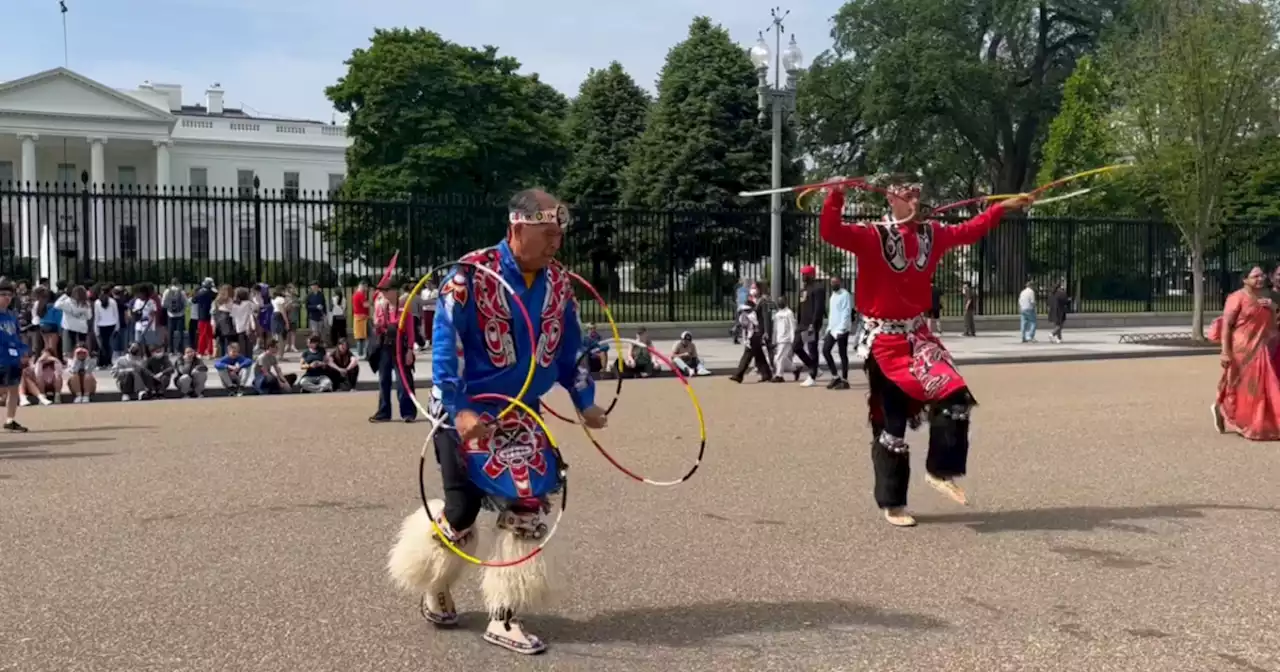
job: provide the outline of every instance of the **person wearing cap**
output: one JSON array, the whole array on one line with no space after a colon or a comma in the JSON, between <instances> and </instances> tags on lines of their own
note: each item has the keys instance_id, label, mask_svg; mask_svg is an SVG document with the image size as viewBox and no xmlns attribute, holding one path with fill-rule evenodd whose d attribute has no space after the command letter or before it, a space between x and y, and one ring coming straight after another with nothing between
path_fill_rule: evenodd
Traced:
<instances>
[{"instance_id":1,"label":"person wearing cap","mask_svg":"<svg viewBox=\"0 0 1280 672\"><path fill-rule=\"evenodd\" d=\"M25 433L28 429L16 421L16 414L20 399L25 361L28 353L28 346L22 337L18 318L12 309L15 296L14 284L6 278L0 281L0 390L5 396L5 412L4 431Z\"/></svg>"},{"instance_id":2,"label":"person wearing cap","mask_svg":"<svg viewBox=\"0 0 1280 672\"><path fill-rule=\"evenodd\" d=\"M864 319L856 344L870 385L869 403L876 502L889 524L907 528L917 521L906 512L910 462L905 436L908 426L918 426L927 415L930 427L926 480L935 489L961 505L967 504L967 496L954 480L966 474L971 410L977 403L944 346L928 326L927 317L932 305L932 280L940 260L950 249L978 242L1000 222L1006 212L1027 207L1034 198L1026 194L997 204L963 224L948 226L919 217L920 185L899 182L887 189L891 214L884 221L848 223L844 219L844 188L829 188L820 217L820 234L825 242L857 255L858 269L855 303Z\"/></svg>"},{"instance_id":3,"label":"person wearing cap","mask_svg":"<svg viewBox=\"0 0 1280 672\"><path fill-rule=\"evenodd\" d=\"M217 296L216 285L212 277L206 277L191 299L191 303L194 307L193 315L196 323L195 341L194 346L197 354L204 357L212 357L215 353L214 345L215 341L215 335L213 315L213 306Z\"/></svg>"},{"instance_id":4,"label":"person wearing cap","mask_svg":"<svg viewBox=\"0 0 1280 672\"><path fill-rule=\"evenodd\" d=\"M489 560L508 565L483 567L481 590L490 618L483 640L520 654L540 654L547 644L526 629L520 616L541 605L550 593L545 555L536 554L520 564L514 562L535 553L549 528L544 516L553 509L551 495L563 487L563 462L534 418L499 399L476 399L485 393L518 397L536 413L541 399L555 384L565 388L585 427L602 428L607 424L606 412L595 404L595 385L588 371L577 362L583 339L570 272L555 260L570 220L568 208L545 190L531 189L516 193L508 204L509 224L505 239L496 246L471 253L447 273L438 301L432 336L432 415L444 425L432 436L445 497L430 501L405 519L388 561L388 571L399 587L421 598L424 617L440 627L458 624L458 610L452 598L451 587L469 564L442 542L476 554L479 513L487 505L499 514ZM528 326L503 285L511 286L530 312Z\"/></svg>"}]
</instances>

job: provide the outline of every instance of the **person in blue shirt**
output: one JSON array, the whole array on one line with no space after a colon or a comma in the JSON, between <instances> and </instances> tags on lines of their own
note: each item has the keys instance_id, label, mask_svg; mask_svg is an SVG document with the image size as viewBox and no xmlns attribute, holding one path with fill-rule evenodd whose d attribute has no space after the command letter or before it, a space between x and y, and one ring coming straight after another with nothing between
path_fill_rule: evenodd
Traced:
<instances>
[{"instance_id":1,"label":"person in blue shirt","mask_svg":"<svg viewBox=\"0 0 1280 672\"><path fill-rule=\"evenodd\" d=\"M837 276L830 279L830 291L828 301L828 332L824 339L823 352L824 358L833 377L827 388L844 390L850 388L848 381L848 344L853 325L853 301L851 293L842 287L841 281ZM841 368L837 370L833 356L833 350L838 344Z\"/></svg>"},{"instance_id":2,"label":"person in blue shirt","mask_svg":"<svg viewBox=\"0 0 1280 672\"><path fill-rule=\"evenodd\" d=\"M18 317L11 309L15 295L15 286L6 278L0 278L0 389L5 393L5 407L6 411L4 429L11 432L26 432L27 428L16 421L16 414L20 398L20 387L24 365L24 360L28 352L28 346L23 340L20 330Z\"/></svg>"},{"instance_id":3,"label":"person in blue shirt","mask_svg":"<svg viewBox=\"0 0 1280 672\"><path fill-rule=\"evenodd\" d=\"M249 372L253 365L253 360L241 354L239 344L232 341L227 348L227 355L216 360L214 365L224 388L231 394L235 396L243 396L244 388L250 383Z\"/></svg>"},{"instance_id":4,"label":"person in blue shirt","mask_svg":"<svg viewBox=\"0 0 1280 672\"><path fill-rule=\"evenodd\" d=\"M517 409L494 422L508 403L475 399L480 393L519 394L533 358L535 377L521 400L536 411L541 397L558 384L567 390L586 427L604 428L606 413L595 404L594 384L587 370L578 366L582 337L569 272L554 260L570 218L566 206L545 191L533 189L517 193L508 204L510 223L505 240L496 246L469 254L463 260L494 270L514 288L529 311L534 331L531 338L521 314L499 282L488 274L463 264L451 269L438 299L432 339L432 415L448 423L433 435L446 499L432 501L406 518L387 562L390 575L401 588L423 598L423 614L435 625L448 626L458 623L450 588L468 564L438 541L432 522L433 518L452 543L465 550L477 546L474 524L483 505L498 510L497 536L492 553L494 562L520 559L537 547L547 527L541 516L551 508L550 496L562 487L562 464L534 420ZM516 616L540 605L549 593L544 555L512 567L483 567L482 594L491 619L484 640L523 655L542 652L547 647L539 637L527 632Z\"/></svg>"}]
</instances>

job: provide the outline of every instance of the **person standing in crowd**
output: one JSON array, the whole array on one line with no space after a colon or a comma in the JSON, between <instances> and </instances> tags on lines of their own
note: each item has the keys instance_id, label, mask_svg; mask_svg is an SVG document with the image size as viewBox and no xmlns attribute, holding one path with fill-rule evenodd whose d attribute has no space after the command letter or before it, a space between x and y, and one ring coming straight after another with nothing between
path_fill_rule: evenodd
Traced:
<instances>
[{"instance_id":1,"label":"person standing in crowd","mask_svg":"<svg viewBox=\"0 0 1280 672\"><path fill-rule=\"evenodd\" d=\"M156 317L156 303L152 300L154 293L150 284L142 283L135 287L134 298L130 307L134 328L134 342L147 347L159 342L157 336L155 323Z\"/></svg>"},{"instance_id":2,"label":"person standing in crowd","mask_svg":"<svg viewBox=\"0 0 1280 672\"><path fill-rule=\"evenodd\" d=\"M282 353L297 352L297 331L301 324L301 317L302 301L298 289L294 283L287 283L284 291L285 305L285 313L287 317L287 332L283 338Z\"/></svg>"},{"instance_id":3,"label":"person standing in crowd","mask_svg":"<svg viewBox=\"0 0 1280 672\"><path fill-rule=\"evenodd\" d=\"M355 351L359 357L364 358L367 354L368 325L371 299L369 287L367 281L361 280L351 299L351 307L353 323L353 338L355 342Z\"/></svg>"},{"instance_id":4,"label":"person standing in crowd","mask_svg":"<svg viewBox=\"0 0 1280 672\"><path fill-rule=\"evenodd\" d=\"M272 293L271 334L270 338L276 342L281 353L289 352L289 348L287 340L288 336L293 330L293 326L290 322L290 309L289 299L285 292L277 288Z\"/></svg>"},{"instance_id":5,"label":"person standing in crowd","mask_svg":"<svg viewBox=\"0 0 1280 672\"><path fill-rule=\"evenodd\" d=\"M800 371L794 365L793 357L794 340L796 333L796 320L794 312L790 309L786 297L782 296L777 299L778 310L774 313L772 326L775 351L773 367L775 376L774 382L783 382L782 373L793 373L795 381L799 379Z\"/></svg>"},{"instance_id":6,"label":"person standing in crowd","mask_svg":"<svg viewBox=\"0 0 1280 672\"><path fill-rule=\"evenodd\" d=\"M38 322L41 335L41 348L32 351L41 353L50 348L59 350L61 346L60 332L61 328L61 312L56 308L54 298L50 290L46 287L41 286L36 288L33 310L33 319Z\"/></svg>"},{"instance_id":7,"label":"person standing in crowd","mask_svg":"<svg viewBox=\"0 0 1280 672\"><path fill-rule=\"evenodd\" d=\"M220 287L213 304L213 314L214 328L217 345L217 355L221 357L226 355L229 342L236 342L237 336L236 324L232 314L232 308L235 303L235 291L230 284L225 284Z\"/></svg>"},{"instance_id":8,"label":"person standing in crowd","mask_svg":"<svg viewBox=\"0 0 1280 672\"><path fill-rule=\"evenodd\" d=\"M964 336L971 337L976 336L976 296L971 283L967 281L962 284L961 296L963 308L964 324Z\"/></svg>"},{"instance_id":9,"label":"person standing in crowd","mask_svg":"<svg viewBox=\"0 0 1280 672\"><path fill-rule=\"evenodd\" d=\"M700 357L691 332L683 331L679 340L674 344L671 354L671 360L681 373L689 377L696 375L701 376L710 375L710 371L705 366Z\"/></svg>"},{"instance_id":10,"label":"person standing in crowd","mask_svg":"<svg viewBox=\"0 0 1280 672\"><path fill-rule=\"evenodd\" d=\"M329 392L334 389L334 382L330 374L329 361L322 345L321 337L313 334L308 340L308 348L300 355L301 366L303 373L298 382L299 389L305 393L320 393Z\"/></svg>"},{"instance_id":11,"label":"person standing in crowd","mask_svg":"<svg viewBox=\"0 0 1280 672\"><path fill-rule=\"evenodd\" d=\"M270 287L266 282L257 283L256 290L251 292L251 298L256 307L257 322L255 331L257 346L260 351L266 351L266 342L272 338L274 319L274 310L273 297ZM253 350L247 350L245 354L250 355Z\"/></svg>"},{"instance_id":12,"label":"person standing in crowd","mask_svg":"<svg viewBox=\"0 0 1280 672\"><path fill-rule=\"evenodd\" d=\"M256 332L259 327L260 309L253 300L249 289L241 287L236 289L233 301L230 310L235 332L235 342L239 344L239 352L245 357L252 353L256 337Z\"/></svg>"},{"instance_id":13,"label":"person standing in crowd","mask_svg":"<svg viewBox=\"0 0 1280 672\"><path fill-rule=\"evenodd\" d=\"M329 339L330 344L334 347L347 339L347 329L346 304L342 290L339 288L334 290L328 311Z\"/></svg>"},{"instance_id":14,"label":"person standing in crowd","mask_svg":"<svg viewBox=\"0 0 1280 672\"><path fill-rule=\"evenodd\" d=\"M318 282L312 282L305 303L305 308L307 315L309 332L309 337L326 338L326 319L328 312L325 297Z\"/></svg>"},{"instance_id":15,"label":"person standing in crowd","mask_svg":"<svg viewBox=\"0 0 1280 672\"><path fill-rule=\"evenodd\" d=\"M66 369L68 390L73 394L73 404L89 403L92 395L96 392L95 362L89 356L89 351L86 347L82 346L76 348Z\"/></svg>"},{"instance_id":16,"label":"person standing in crowd","mask_svg":"<svg viewBox=\"0 0 1280 672\"><path fill-rule=\"evenodd\" d=\"M826 315L827 305L827 293L823 282L816 279L816 273L813 266L806 266L801 269L803 288L800 297L800 305L797 335L794 340L795 346L795 353L808 370L808 374L801 386L812 387L821 375L818 342Z\"/></svg>"},{"instance_id":17,"label":"person standing in crowd","mask_svg":"<svg viewBox=\"0 0 1280 672\"><path fill-rule=\"evenodd\" d=\"M938 336L943 335L941 319L942 305L942 291L937 282L936 274L931 282L931 304L928 313L928 325L931 332Z\"/></svg>"},{"instance_id":18,"label":"person standing in crowd","mask_svg":"<svg viewBox=\"0 0 1280 672\"><path fill-rule=\"evenodd\" d=\"M1034 281L1028 280L1018 299L1018 303L1020 315L1020 334L1022 343L1035 342L1037 328L1036 295L1034 288Z\"/></svg>"},{"instance_id":19,"label":"person standing in crowd","mask_svg":"<svg viewBox=\"0 0 1280 672\"><path fill-rule=\"evenodd\" d=\"M237 397L243 396L245 387L249 380L249 374L253 365L253 360L241 353L241 344L237 341L232 341L227 344L227 354L216 361L214 366L217 371L223 387L232 395ZM236 293L243 291L247 293L247 289L241 288ZM246 298L245 303L250 303Z\"/></svg>"},{"instance_id":20,"label":"person standing in crowd","mask_svg":"<svg viewBox=\"0 0 1280 672\"><path fill-rule=\"evenodd\" d=\"M214 304L218 296L215 290L214 278L206 277L199 288L195 293L191 300L196 327L194 347L197 354L203 357L212 357L215 352L214 348L215 338Z\"/></svg>"},{"instance_id":21,"label":"person standing in crowd","mask_svg":"<svg viewBox=\"0 0 1280 672\"><path fill-rule=\"evenodd\" d=\"M6 431L22 433L27 432L27 428L16 421L16 414L21 395L20 389L23 378L24 363L28 352L28 345L22 338L19 320L14 311L15 287L8 279L1 279L0 284L0 390L5 394L5 419L3 427Z\"/></svg>"},{"instance_id":22,"label":"person standing in crowd","mask_svg":"<svg viewBox=\"0 0 1280 672\"><path fill-rule=\"evenodd\" d=\"M39 347L41 343L38 323L33 321L32 299L28 285L25 281L19 281L14 287L13 295L9 304L8 311L17 317L19 328L19 334L29 349Z\"/></svg>"},{"instance_id":23,"label":"person standing in crowd","mask_svg":"<svg viewBox=\"0 0 1280 672\"><path fill-rule=\"evenodd\" d=\"M753 360L762 383L773 382L775 378L767 353L770 343L772 320L758 285L754 284L749 288L746 302L739 307L738 320L738 331L744 346L737 370L729 379L741 384Z\"/></svg>"},{"instance_id":24,"label":"person standing in crowd","mask_svg":"<svg viewBox=\"0 0 1280 672\"><path fill-rule=\"evenodd\" d=\"M1066 290L1064 281L1059 280L1050 295L1048 311L1050 323L1054 326L1051 335L1051 341L1055 343L1062 343L1062 332L1066 317L1070 310L1071 298Z\"/></svg>"},{"instance_id":25,"label":"person standing in crowd","mask_svg":"<svg viewBox=\"0 0 1280 672\"><path fill-rule=\"evenodd\" d=\"M408 394L414 387L413 375L415 358L411 332L400 332L399 325L401 311L399 295L391 280L392 268L388 270L378 288L381 293L374 308L374 335L375 343L369 355L370 363L379 374L379 401L375 414L368 419L372 423L391 421L391 394L393 379L398 380L397 391L400 416L404 422L410 423L416 421L416 409ZM396 338L405 339L402 345L406 379L400 378L397 362Z\"/></svg>"},{"instance_id":26,"label":"person standing in crowd","mask_svg":"<svg viewBox=\"0 0 1280 672\"><path fill-rule=\"evenodd\" d=\"M344 389L348 391L355 391L359 375L359 361L351 350L348 340L344 337L337 340L335 348L329 353L328 358L331 373L334 378L334 389Z\"/></svg>"},{"instance_id":27,"label":"person standing in crowd","mask_svg":"<svg viewBox=\"0 0 1280 672\"><path fill-rule=\"evenodd\" d=\"M852 295L842 287L840 278L834 276L830 281L830 291L827 310L829 323L828 330L823 343L823 355L833 378L826 388L840 390L851 389L848 380L848 344L853 322L853 302ZM832 350L838 346L841 367L837 370Z\"/></svg>"},{"instance_id":28,"label":"person standing in crowd","mask_svg":"<svg viewBox=\"0 0 1280 672\"><path fill-rule=\"evenodd\" d=\"M424 350L430 347L436 307L438 301L439 293L435 283L429 279L422 290L423 320L422 330L423 336Z\"/></svg>"},{"instance_id":29,"label":"person standing in crowd","mask_svg":"<svg viewBox=\"0 0 1280 672\"><path fill-rule=\"evenodd\" d=\"M108 286L104 285L99 290L97 299L93 305L93 322L96 327L98 351L97 366L104 369L110 366L115 355L115 346L116 342L115 333L119 326L119 311L117 303Z\"/></svg>"},{"instance_id":30,"label":"person standing in crowd","mask_svg":"<svg viewBox=\"0 0 1280 672\"><path fill-rule=\"evenodd\" d=\"M1261 267L1253 267L1245 279L1243 288L1228 295L1222 316L1215 320L1208 331L1210 340L1220 343L1222 372L1215 402L1211 407L1214 426L1219 433L1231 432L1253 441L1280 441L1280 335L1277 330L1276 307L1267 288L1267 277Z\"/></svg>"},{"instance_id":31,"label":"person standing in crowd","mask_svg":"<svg viewBox=\"0 0 1280 672\"><path fill-rule=\"evenodd\" d=\"M88 343L89 324L93 316L93 307L88 298L84 287L77 285L69 293L61 295L55 306L61 314L61 321L60 326L64 335L63 344L71 346L66 350L67 356L77 347Z\"/></svg>"},{"instance_id":32,"label":"person standing in crowd","mask_svg":"<svg viewBox=\"0 0 1280 672\"><path fill-rule=\"evenodd\" d=\"M424 350L425 340L422 334L422 328L424 313L424 302L421 292L417 293L412 292L413 284L407 283L400 287L400 300L403 308L409 312L410 316L406 328L412 328L412 334L409 340L409 345L416 348L420 351Z\"/></svg>"},{"instance_id":33,"label":"person standing in crowd","mask_svg":"<svg viewBox=\"0 0 1280 672\"><path fill-rule=\"evenodd\" d=\"M174 362L175 378L174 383L180 395L184 397L203 398L208 374L208 367L200 357L195 348L187 347L179 358Z\"/></svg>"},{"instance_id":34,"label":"person standing in crowd","mask_svg":"<svg viewBox=\"0 0 1280 672\"><path fill-rule=\"evenodd\" d=\"M133 337L132 310L131 312L132 297L123 286L117 285L112 288L111 294L116 303L118 310L118 324L113 336L113 365L115 358L125 353Z\"/></svg>"},{"instance_id":35,"label":"person standing in crowd","mask_svg":"<svg viewBox=\"0 0 1280 672\"><path fill-rule=\"evenodd\" d=\"M161 303L166 316L166 323L168 327L167 339L164 343L167 352L180 353L185 349L187 318L188 297L180 285L179 279L174 277L162 296Z\"/></svg>"}]
</instances>

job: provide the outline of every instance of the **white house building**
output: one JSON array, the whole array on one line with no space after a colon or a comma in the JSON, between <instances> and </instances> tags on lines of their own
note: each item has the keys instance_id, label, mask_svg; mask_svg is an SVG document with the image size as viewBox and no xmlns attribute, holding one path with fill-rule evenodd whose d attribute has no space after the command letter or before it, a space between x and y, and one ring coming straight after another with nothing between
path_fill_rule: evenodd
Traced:
<instances>
[{"instance_id":1,"label":"white house building","mask_svg":"<svg viewBox=\"0 0 1280 672\"><path fill-rule=\"evenodd\" d=\"M225 105L225 94L217 83L206 90L201 104L185 104L181 86L147 82L134 89L113 89L62 67L0 84L0 236L3 241L1 256L38 257L41 277L58 277L58 257L87 257L95 260L188 258L203 259L329 259L328 249L311 226L331 211L319 205L259 208L255 219L251 200L199 198L222 187L250 194L256 177L265 193L275 192L284 203L298 199L299 192L330 193L342 183L346 171L345 152L350 143L343 127L330 123L260 117ZM81 174L87 172L92 193L88 223L83 218L82 196L50 196L52 183L82 194ZM182 197L140 198L137 193L172 193L177 187ZM265 228L262 233L252 229L255 220ZM260 240L279 242L259 249Z\"/></svg>"}]
</instances>

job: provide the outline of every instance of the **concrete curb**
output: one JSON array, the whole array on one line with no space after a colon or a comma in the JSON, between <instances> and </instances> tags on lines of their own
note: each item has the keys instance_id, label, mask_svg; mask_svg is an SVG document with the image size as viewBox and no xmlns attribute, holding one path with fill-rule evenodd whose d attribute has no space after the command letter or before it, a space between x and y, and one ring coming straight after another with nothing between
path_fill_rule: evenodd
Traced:
<instances>
[{"instance_id":1,"label":"concrete curb","mask_svg":"<svg viewBox=\"0 0 1280 672\"><path fill-rule=\"evenodd\" d=\"M1192 348L1161 346L1149 346L1149 349L1124 352L1090 352L1044 355L1039 355L1032 352L1021 354L984 357L955 357L956 364L967 367L987 365L1052 363L1086 361L1164 358L1216 355L1218 350L1210 348ZM99 393L92 396L92 403L109 402L121 402L119 393ZM376 391L378 387L376 378L358 381L355 391L361 392ZM726 376L735 372L735 366L715 366L708 368L713 376ZM231 396L221 387L206 389L206 399ZM169 390L163 400L179 400L176 391ZM420 379L416 381L419 391L429 385L429 380ZM62 405L71 404L71 395L64 394ZM596 373L596 381L610 381L615 379L602 377ZM299 396L303 394L297 392L278 396ZM246 398L260 396L255 394L245 394ZM657 377L670 377L661 375Z\"/></svg>"}]
</instances>

